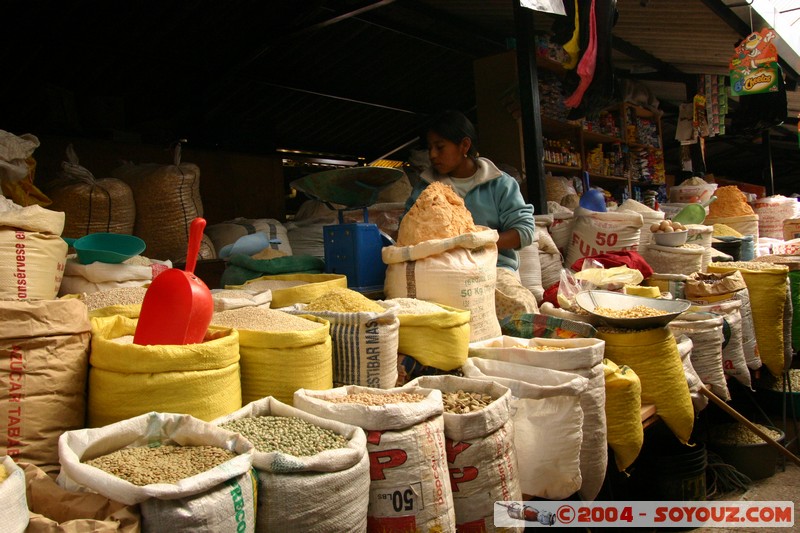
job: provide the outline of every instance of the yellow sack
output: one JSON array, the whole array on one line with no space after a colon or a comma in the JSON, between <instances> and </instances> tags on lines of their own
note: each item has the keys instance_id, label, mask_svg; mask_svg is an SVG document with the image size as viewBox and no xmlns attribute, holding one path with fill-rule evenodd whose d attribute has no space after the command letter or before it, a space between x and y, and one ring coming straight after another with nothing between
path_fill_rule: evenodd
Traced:
<instances>
[{"instance_id":1,"label":"yellow sack","mask_svg":"<svg viewBox=\"0 0 800 533\"><path fill-rule=\"evenodd\" d=\"M239 329L239 345L242 391L242 400L244 405L267 396L271 396L286 404L292 405L294 393L297 389L323 390L333 388L332 349L329 321L310 315L299 315L305 319L319 323L320 328L287 332L270 332Z\"/></svg>"},{"instance_id":2,"label":"yellow sack","mask_svg":"<svg viewBox=\"0 0 800 533\"><path fill-rule=\"evenodd\" d=\"M304 284L291 287L276 289L270 289L272 293L272 301L270 307L274 309L290 306L299 303L308 303L338 287L347 288L347 279L345 275L337 274L283 274L281 275L270 275L248 280L244 285L236 286L226 286L225 289L255 289L262 290L269 287L260 287L259 282L280 281L295 281L304 282Z\"/></svg>"},{"instance_id":3,"label":"yellow sack","mask_svg":"<svg viewBox=\"0 0 800 533\"><path fill-rule=\"evenodd\" d=\"M757 346L761 360L773 375L778 376L788 367L784 350L784 316L788 279L788 266L758 262L711 262L708 267L708 272L728 272L736 269L742 273L749 293Z\"/></svg>"},{"instance_id":4,"label":"yellow sack","mask_svg":"<svg viewBox=\"0 0 800 533\"><path fill-rule=\"evenodd\" d=\"M466 362L469 350L470 328L470 311L437 304L445 310L441 312L424 314L398 314L400 324L398 352L412 357L421 364L446 371L450 371L460 367Z\"/></svg>"},{"instance_id":5,"label":"yellow sack","mask_svg":"<svg viewBox=\"0 0 800 533\"><path fill-rule=\"evenodd\" d=\"M644 434L641 418L641 383L639 378L631 368L625 365L621 367L609 359L603 359L606 397L605 409L607 424L607 442L614 452L616 465L621 472L629 467L639 455L643 444Z\"/></svg>"},{"instance_id":6,"label":"yellow sack","mask_svg":"<svg viewBox=\"0 0 800 533\"><path fill-rule=\"evenodd\" d=\"M681 442L687 444L692 432L694 419L694 413L689 390L675 338L667 327L644 330L625 330L606 328L598 328L598 338L605 340L605 356L620 365L627 365L636 373L641 383L641 399L642 403L655 405L657 413Z\"/></svg>"},{"instance_id":7,"label":"yellow sack","mask_svg":"<svg viewBox=\"0 0 800 533\"><path fill-rule=\"evenodd\" d=\"M88 427L103 426L152 411L188 414L207 422L241 408L242 400L239 372L239 335L236 330L228 329L209 330L203 343L184 345L160 345L146 346L116 342L114 339L134 334L137 321L123 316L92 318L92 334L88 394Z\"/></svg>"}]
</instances>

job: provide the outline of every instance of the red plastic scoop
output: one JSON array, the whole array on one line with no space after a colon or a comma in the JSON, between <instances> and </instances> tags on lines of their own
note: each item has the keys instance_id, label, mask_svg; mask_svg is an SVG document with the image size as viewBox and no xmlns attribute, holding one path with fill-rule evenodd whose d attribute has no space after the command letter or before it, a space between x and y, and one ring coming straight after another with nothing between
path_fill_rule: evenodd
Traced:
<instances>
[{"instance_id":1,"label":"red plastic scoop","mask_svg":"<svg viewBox=\"0 0 800 533\"><path fill-rule=\"evenodd\" d=\"M195 267L206 222L204 218L195 218L191 223L185 270L170 268L157 276L146 291L134 336L134 343L141 345L178 345L202 343L213 315L213 298L206 284L192 273Z\"/></svg>"}]
</instances>

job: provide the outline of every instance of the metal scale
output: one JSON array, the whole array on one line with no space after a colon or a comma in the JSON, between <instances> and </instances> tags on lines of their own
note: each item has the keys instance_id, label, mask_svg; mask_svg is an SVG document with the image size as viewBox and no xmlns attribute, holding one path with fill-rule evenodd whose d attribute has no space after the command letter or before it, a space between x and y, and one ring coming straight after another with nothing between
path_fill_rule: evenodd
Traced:
<instances>
[{"instance_id":1,"label":"metal scale","mask_svg":"<svg viewBox=\"0 0 800 533\"><path fill-rule=\"evenodd\" d=\"M348 288L364 293L383 290L386 267L382 260L381 249L385 246L394 244L393 240L368 220L368 207L376 203L379 193L405 175L401 170L385 167L354 167L330 170L313 174L291 181L290 186L338 212L338 224L323 226L325 272L346 275ZM353 223L344 223L344 211L363 210L363 222Z\"/></svg>"}]
</instances>

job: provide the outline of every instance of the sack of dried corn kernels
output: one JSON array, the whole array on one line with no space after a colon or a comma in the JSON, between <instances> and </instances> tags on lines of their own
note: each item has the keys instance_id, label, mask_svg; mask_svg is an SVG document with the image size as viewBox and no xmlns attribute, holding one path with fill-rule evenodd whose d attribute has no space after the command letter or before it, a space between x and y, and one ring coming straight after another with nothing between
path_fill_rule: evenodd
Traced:
<instances>
[{"instance_id":1,"label":"sack of dried corn kernels","mask_svg":"<svg viewBox=\"0 0 800 533\"><path fill-rule=\"evenodd\" d=\"M3 510L3 527L5 531L20 533L25 531L29 523L29 512L26 497L26 488L25 475L21 468L8 456L2 456L0 463L0 504Z\"/></svg>"},{"instance_id":2,"label":"sack of dried corn kernels","mask_svg":"<svg viewBox=\"0 0 800 533\"><path fill-rule=\"evenodd\" d=\"M361 427L367 433L367 447L371 465L367 530L371 532L388 531L455 531L456 526L452 492L448 477L446 446L444 432L442 393L438 390L411 386L388 389L347 386L324 391L298 390L294 397L294 406L317 416Z\"/></svg>"}]
</instances>

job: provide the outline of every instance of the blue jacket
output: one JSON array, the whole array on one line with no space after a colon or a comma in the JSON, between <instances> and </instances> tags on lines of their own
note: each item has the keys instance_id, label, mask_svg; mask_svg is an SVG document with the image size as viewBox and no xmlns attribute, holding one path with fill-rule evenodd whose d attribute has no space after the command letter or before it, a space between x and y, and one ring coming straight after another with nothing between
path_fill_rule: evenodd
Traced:
<instances>
[{"instance_id":1,"label":"blue jacket","mask_svg":"<svg viewBox=\"0 0 800 533\"><path fill-rule=\"evenodd\" d=\"M499 232L514 229L520 234L521 249L531 244L535 234L535 224L533 216L533 206L525 203L518 184L514 178L498 169L491 161L485 158L477 158L478 169L475 175L469 179L471 188L464 195L457 186L453 188L463 197L466 206L472 215L475 224L495 229ZM436 181L451 185L455 182L463 181L439 175L431 167L420 173L420 180L414 188L405 205L406 212L411 208L419 195L431 182ZM519 265L518 254L513 249L499 250L497 266L517 270Z\"/></svg>"}]
</instances>

